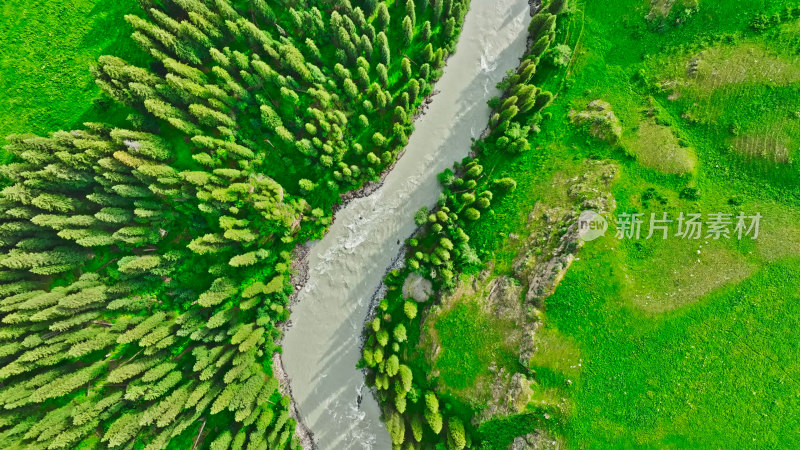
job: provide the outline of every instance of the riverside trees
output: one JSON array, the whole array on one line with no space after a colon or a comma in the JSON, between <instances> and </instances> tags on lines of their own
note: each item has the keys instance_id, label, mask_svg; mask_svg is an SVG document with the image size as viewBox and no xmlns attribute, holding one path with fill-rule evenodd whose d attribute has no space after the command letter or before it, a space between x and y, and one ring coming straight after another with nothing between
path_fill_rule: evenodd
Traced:
<instances>
[{"instance_id":1,"label":"riverside trees","mask_svg":"<svg viewBox=\"0 0 800 450\"><path fill-rule=\"evenodd\" d=\"M281 448L298 446L287 404L272 373L271 357L278 349L279 323L287 318L291 254L296 243L323 234L340 194L377 177L393 161L411 131L410 118L438 75L468 5L462 1L447 1L447 8L415 8L414 2L321 2L288 5L283 2L211 0L141 0L148 17L127 16L134 31L132 38L154 58L148 68L134 66L114 56L104 56L93 70L98 84L109 96L132 109L127 127L87 124L84 130L54 133L51 137L17 136L8 139L14 162L0 169L7 186L1 193L0 278L0 441L3 447L69 448L86 445L116 448L140 444L146 447ZM408 371L394 358L391 371L409 378ZM392 336L400 340L405 333L398 328Z\"/></svg>"},{"instance_id":2,"label":"riverside trees","mask_svg":"<svg viewBox=\"0 0 800 450\"><path fill-rule=\"evenodd\" d=\"M407 331L420 329L426 310L418 311L417 303L404 297L402 286L410 273L414 272L428 279L441 291L455 287L458 275L465 267L480 265L480 261L469 244L470 237L465 231L469 222L481 221L482 213L491 213L490 207L495 195L502 195L517 188L514 179L492 174L505 162L519 153L530 149L529 134L537 132L543 109L552 101L554 95L534 85L532 81L541 58L553 43L555 36L556 16L545 9L532 18L529 30L532 46L518 68L498 85L504 90L502 98L490 101L494 108L486 137L475 144L475 153L483 158L493 157L495 163L491 171L485 171L478 158L467 158L453 170L444 171L438 178L445 190L433 210L421 209L413 217L420 230L409 240L404 269L393 270L386 276L387 293L377 306L372 319L366 323L362 364L368 371L367 381L375 386L387 420L387 425L395 447L412 448L426 448L431 445L454 449L479 447L480 436L472 425L472 411L462 405L448 404L448 398L438 396L436 379L429 376L429 364L420 353L418 346L419 334ZM560 12L564 10L566 2L557 2L552 9ZM434 11L442 7L442 3L434 2ZM429 306L433 299L421 303Z\"/></svg>"}]
</instances>

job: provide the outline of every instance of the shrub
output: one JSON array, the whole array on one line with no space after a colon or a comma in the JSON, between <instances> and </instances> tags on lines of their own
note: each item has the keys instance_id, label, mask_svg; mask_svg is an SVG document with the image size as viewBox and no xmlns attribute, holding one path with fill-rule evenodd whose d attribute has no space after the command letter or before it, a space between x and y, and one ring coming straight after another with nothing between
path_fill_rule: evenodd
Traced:
<instances>
[{"instance_id":1,"label":"shrub","mask_svg":"<svg viewBox=\"0 0 800 450\"><path fill-rule=\"evenodd\" d=\"M513 178L508 177L504 177L496 180L494 180L494 185L502 191L507 192L512 192L516 189L517 183Z\"/></svg>"},{"instance_id":2,"label":"shrub","mask_svg":"<svg viewBox=\"0 0 800 450\"><path fill-rule=\"evenodd\" d=\"M679 198L688 200L695 201L700 199L700 190L695 187L686 187L681 190L679 194Z\"/></svg>"},{"instance_id":3,"label":"shrub","mask_svg":"<svg viewBox=\"0 0 800 450\"><path fill-rule=\"evenodd\" d=\"M553 48L549 51L551 60L553 64L557 67L566 67L569 63L571 59L572 55L572 49L567 45L563 44L559 44Z\"/></svg>"},{"instance_id":4,"label":"shrub","mask_svg":"<svg viewBox=\"0 0 800 450\"><path fill-rule=\"evenodd\" d=\"M451 169L446 169L446 170L438 174L437 177L441 185L445 187L449 187L454 183L455 177Z\"/></svg>"},{"instance_id":5,"label":"shrub","mask_svg":"<svg viewBox=\"0 0 800 450\"><path fill-rule=\"evenodd\" d=\"M415 213L414 218L415 223L417 226L421 226L425 225L428 221L428 208L425 206L423 206ZM416 245L411 245L414 246Z\"/></svg>"},{"instance_id":6,"label":"shrub","mask_svg":"<svg viewBox=\"0 0 800 450\"><path fill-rule=\"evenodd\" d=\"M314 190L314 183L310 180L306 179L303 179L299 180L299 185L302 191L305 192L310 192Z\"/></svg>"},{"instance_id":7,"label":"shrub","mask_svg":"<svg viewBox=\"0 0 800 450\"><path fill-rule=\"evenodd\" d=\"M467 208L464 213L464 215L467 220L474 221L479 219L480 217L480 213L477 209L473 208Z\"/></svg>"},{"instance_id":8,"label":"shrub","mask_svg":"<svg viewBox=\"0 0 800 450\"><path fill-rule=\"evenodd\" d=\"M406 300L404 304L404 313L409 320L413 320L417 315L418 309L417 310L417 305L415 302Z\"/></svg>"}]
</instances>

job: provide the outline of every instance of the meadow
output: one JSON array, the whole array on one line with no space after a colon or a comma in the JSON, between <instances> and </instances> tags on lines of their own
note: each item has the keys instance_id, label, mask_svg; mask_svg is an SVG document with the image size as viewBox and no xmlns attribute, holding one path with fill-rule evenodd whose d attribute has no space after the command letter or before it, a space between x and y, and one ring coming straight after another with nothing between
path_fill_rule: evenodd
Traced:
<instances>
[{"instance_id":1,"label":"meadow","mask_svg":"<svg viewBox=\"0 0 800 450\"><path fill-rule=\"evenodd\" d=\"M136 0L123 0L112 2L101 0L71 0L67 2L54 2L46 0L7 0L0 7L3 19L0 23L0 138L15 133L45 134L56 130L77 128L85 121L120 122L128 114L116 108L111 102L102 99L89 69L101 55L114 54L134 63L146 61L144 54L129 37L132 30L124 19L125 14L142 13Z\"/></svg>"},{"instance_id":2,"label":"meadow","mask_svg":"<svg viewBox=\"0 0 800 450\"><path fill-rule=\"evenodd\" d=\"M606 237L586 243L554 295L545 300L544 326L574 363L566 366L548 350L531 361L539 393L554 389L568 397L568 405L555 417L531 402L528 413L488 422L481 429L502 448L520 431L542 427L551 431L570 448L691 448L793 447L800 438L800 425L792 413L798 406L798 349L791 335L800 317L796 302L800 285L798 226L800 191L795 151L800 143L797 132L798 60L794 49L778 43L797 41L798 20L791 2L702 1L694 12L676 6L663 20L650 16L650 1L625 0L611 3L579 2L573 5L572 21L582 21L584 28L569 71L537 139L532 139L532 150L513 162L501 154L483 161L499 175L515 178L518 189L493 204L493 212L466 228L480 257L494 262L493 275L510 275L519 247L508 235L526 235L528 215L537 202L557 202L560 195L552 190L556 180L582 175L589 159L612 160L621 167L612 191L617 204ZM616 213L668 213L674 220L680 212L763 214L757 240L659 238L621 241L614 236ZM568 116L597 98L610 103L623 128L619 142L612 145L594 137L570 123ZM764 14L773 24L757 30L753 19ZM477 346L492 348L491 336Z\"/></svg>"}]
</instances>

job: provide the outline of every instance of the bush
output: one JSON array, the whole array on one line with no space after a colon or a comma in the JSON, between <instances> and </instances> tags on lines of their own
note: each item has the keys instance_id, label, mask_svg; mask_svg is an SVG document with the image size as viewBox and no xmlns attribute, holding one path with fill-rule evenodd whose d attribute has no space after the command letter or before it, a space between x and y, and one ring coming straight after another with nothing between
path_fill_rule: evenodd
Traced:
<instances>
[{"instance_id":1,"label":"bush","mask_svg":"<svg viewBox=\"0 0 800 450\"><path fill-rule=\"evenodd\" d=\"M464 213L464 217L468 220L473 221L478 220L481 216L479 211L477 209L473 208L467 208Z\"/></svg>"},{"instance_id":2,"label":"bush","mask_svg":"<svg viewBox=\"0 0 800 450\"><path fill-rule=\"evenodd\" d=\"M681 190L679 194L679 198L687 200L695 201L700 199L700 192L698 188L694 187L686 187Z\"/></svg>"},{"instance_id":3,"label":"bush","mask_svg":"<svg viewBox=\"0 0 800 450\"><path fill-rule=\"evenodd\" d=\"M465 177L470 178L476 178L480 176L483 171L483 167L479 164L475 164L467 170L465 174Z\"/></svg>"},{"instance_id":4,"label":"bush","mask_svg":"<svg viewBox=\"0 0 800 450\"><path fill-rule=\"evenodd\" d=\"M479 209L485 209L489 207L490 205L490 200L486 197L479 197L474 204L475 207Z\"/></svg>"},{"instance_id":5,"label":"bush","mask_svg":"<svg viewBox=\"0 0 800 450\"><path fill-rule=\"evenodd\" d=\"M397 325L393 331L393 336L395 341L398 342L405 342L407 339L407 334L405 326L401 323L402 324Z\"/></svg>"},{"instance_id":6,"label":"bush","mask_svg":"<svg viewBox=\"0 0 800 450\"><path fill-rule=\"evenodd\" d=\"M494 181L494 185L500 190L504 192L512 192L516 189L517 183L513 178L508 177L504 177Z\"/></svg>"},{"instance_id":7,"label":"bush","mask_svg":"<svg viewBox=\"0 0 800 450\"><path fill-rule=\"evenodd\" d=\"M307 193L313 191L314 189L314 183L311 181L307 179L303 179L299 180L299 185L302 191Z\"/></svg>"},{"instance_id":8,"label":"bush","mask_svg":"<svg viewBox=\"0 0 800 450\"><path fill-rule=\"evenodd\" d=\"M413 320L417 315L418 309L416 303L412 301L405 301L404 306L404 313L409 320Z\"/></svg>"},{"instance_id":9,"label":"bush","mask_svg":"<svg viewBox=\"0 0 800 450\"><path fill-rule=\"evenodd\" d=\"M423 206L415 213L414 218L415 223L417 226L421 226L425 225L428 221L428 208L425 206ZM416 245L411 245L414 246Z\"/></svg>"},{"instance_id":10,"label":"bush","mask_svg":"<svg viewBox=\"0 0 800 450\"><path fill-rule=\"evenodd\" d=\"M743 204L743 200L741 196L739 195L735 195L728 199L728 204L732 205L733 206L740 206Z\"/></svg>"},{"instance_id":11,"label":"bush","mask_svg":"<svg viewBox=\"0 0 800 450\"><path fill-rule=\"evenodd\" d=\"M572 49L568 45L560 44L550 50L549 54L552 62L554 66L559 67L566 67L569 63L571 59L572 55Z\"/></svg>"},{"instance_id":12,"label":"bush","mask_svg":"<svg viewBox=\"0 0 800 450\"><path fill-rule=\"evenodd\" d=\"M441 185L445 187L450 187L453 183L455 179L454 173L450 169L446 169L446 170L438 174L437 177Z\"/></svg>"}]
</instances>

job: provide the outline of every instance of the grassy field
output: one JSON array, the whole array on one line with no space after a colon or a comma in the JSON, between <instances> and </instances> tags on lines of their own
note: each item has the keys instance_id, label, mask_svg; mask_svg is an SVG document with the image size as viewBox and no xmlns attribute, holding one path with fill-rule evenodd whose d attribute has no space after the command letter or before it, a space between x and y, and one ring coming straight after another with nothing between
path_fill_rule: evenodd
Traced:
<instances>
[{"instance_id":1,"label":"grassy field","mask_svg":"<svg viewBox=\"0 0 800 450\"><path fill-rule=\"evenodd\" d=\"M741 283L724 287L692 304L667 313L651 315L627 304L621 280L628 263L603 244L589 247L555 295L548 300L548 317L556 327L580 343L585 368L574 388L575 415L569 419L563 432L573 447L623 446L712 447L794 447L800 443L800 423L792 412L797 410L800 374L796 342L790 337L800 321L797 289L800 278L796 259L789 259L763 268Z\"/></svg>"},{"instance_id":2,"label":"grassy field","mask_svg":"<svg viewBox=\"0 0 800 450\"><path fill-rule=\"evenodd\" d=\"M514 433L543 426L556 432L570 448L739 448L792 447L800 446L800 422L794 413L800 406L800 351L792 335L800 320L797 302L800 289L800 190L796 152L799 147L800 60L790 43L799 40L800 19L794 18L760 33L749 27L755 14L780 12L788 2L704 0L693 14L685 13L686 2L678 2L664 21L654 16L646 20L652 4L645 0L622 0L611 3L576 2L567 39L583 24L580 43L566 79L545 81L562 88L533 150L517 160L498 154L483 161L493 176L513 176L519 188L493 205L493 210L468 231L482 258L495 261L495 275L509 275L517 249L508 234L525 235L528 215L537 201L556 202L555 180L582 175L586 159L611 159L622 167L613 191L618 213L669 213L674 220L680 212L763 214L759 239L682 239L618 240L614 235L615 214L607 216L612 225L606 237L587 243L555 294L546 301L544 352L532 361L540 394L556 388L570 397L563 418L528 414L488 422L483 427L501 449ZM580 110L595 98L608 102L624 128L618 145L609 145L576 128L567 118L570 111ZM489 349L491 338L477 345Z\"/></svg>"},{"instance_id":3,"label":"grassy field","mask_svg":"<svg viewBox=\"0 0 800 450\"><path fill-rule=\"evenodd\" d=\"M513 325L499 320L493 320L480 312L480 305L473 300L457 304L435 321L435 328L444 350L434 365L435 371L440 367L446 368L441 373L441 378L444 384L456 391L473 386L481 376L488 378L491 376L488 367L494 360L502 365L516 364L516 355L513 348L505 342Z\"/></svg>"},{"instance_id":4,"label":"grassy field","mask_svg":"<svg viewBox=\"0 0 800 450\"><path fill-rule=\"evenodd\" d=\"M145 56L129 37L131 31L123 16L141 11L135 0L121 0L112 2L104 0L72 0L57 2L46 0L5 0L0 6L2 17L0 21L0 137L15 133L29 133L44 134L61 129L70 129L86 121L100 121L113 122L122 120L128 114L103 102L97 102L100 93L88 68L103 54L113 54L140 64Z\"/></svg>"}]
</instances>

